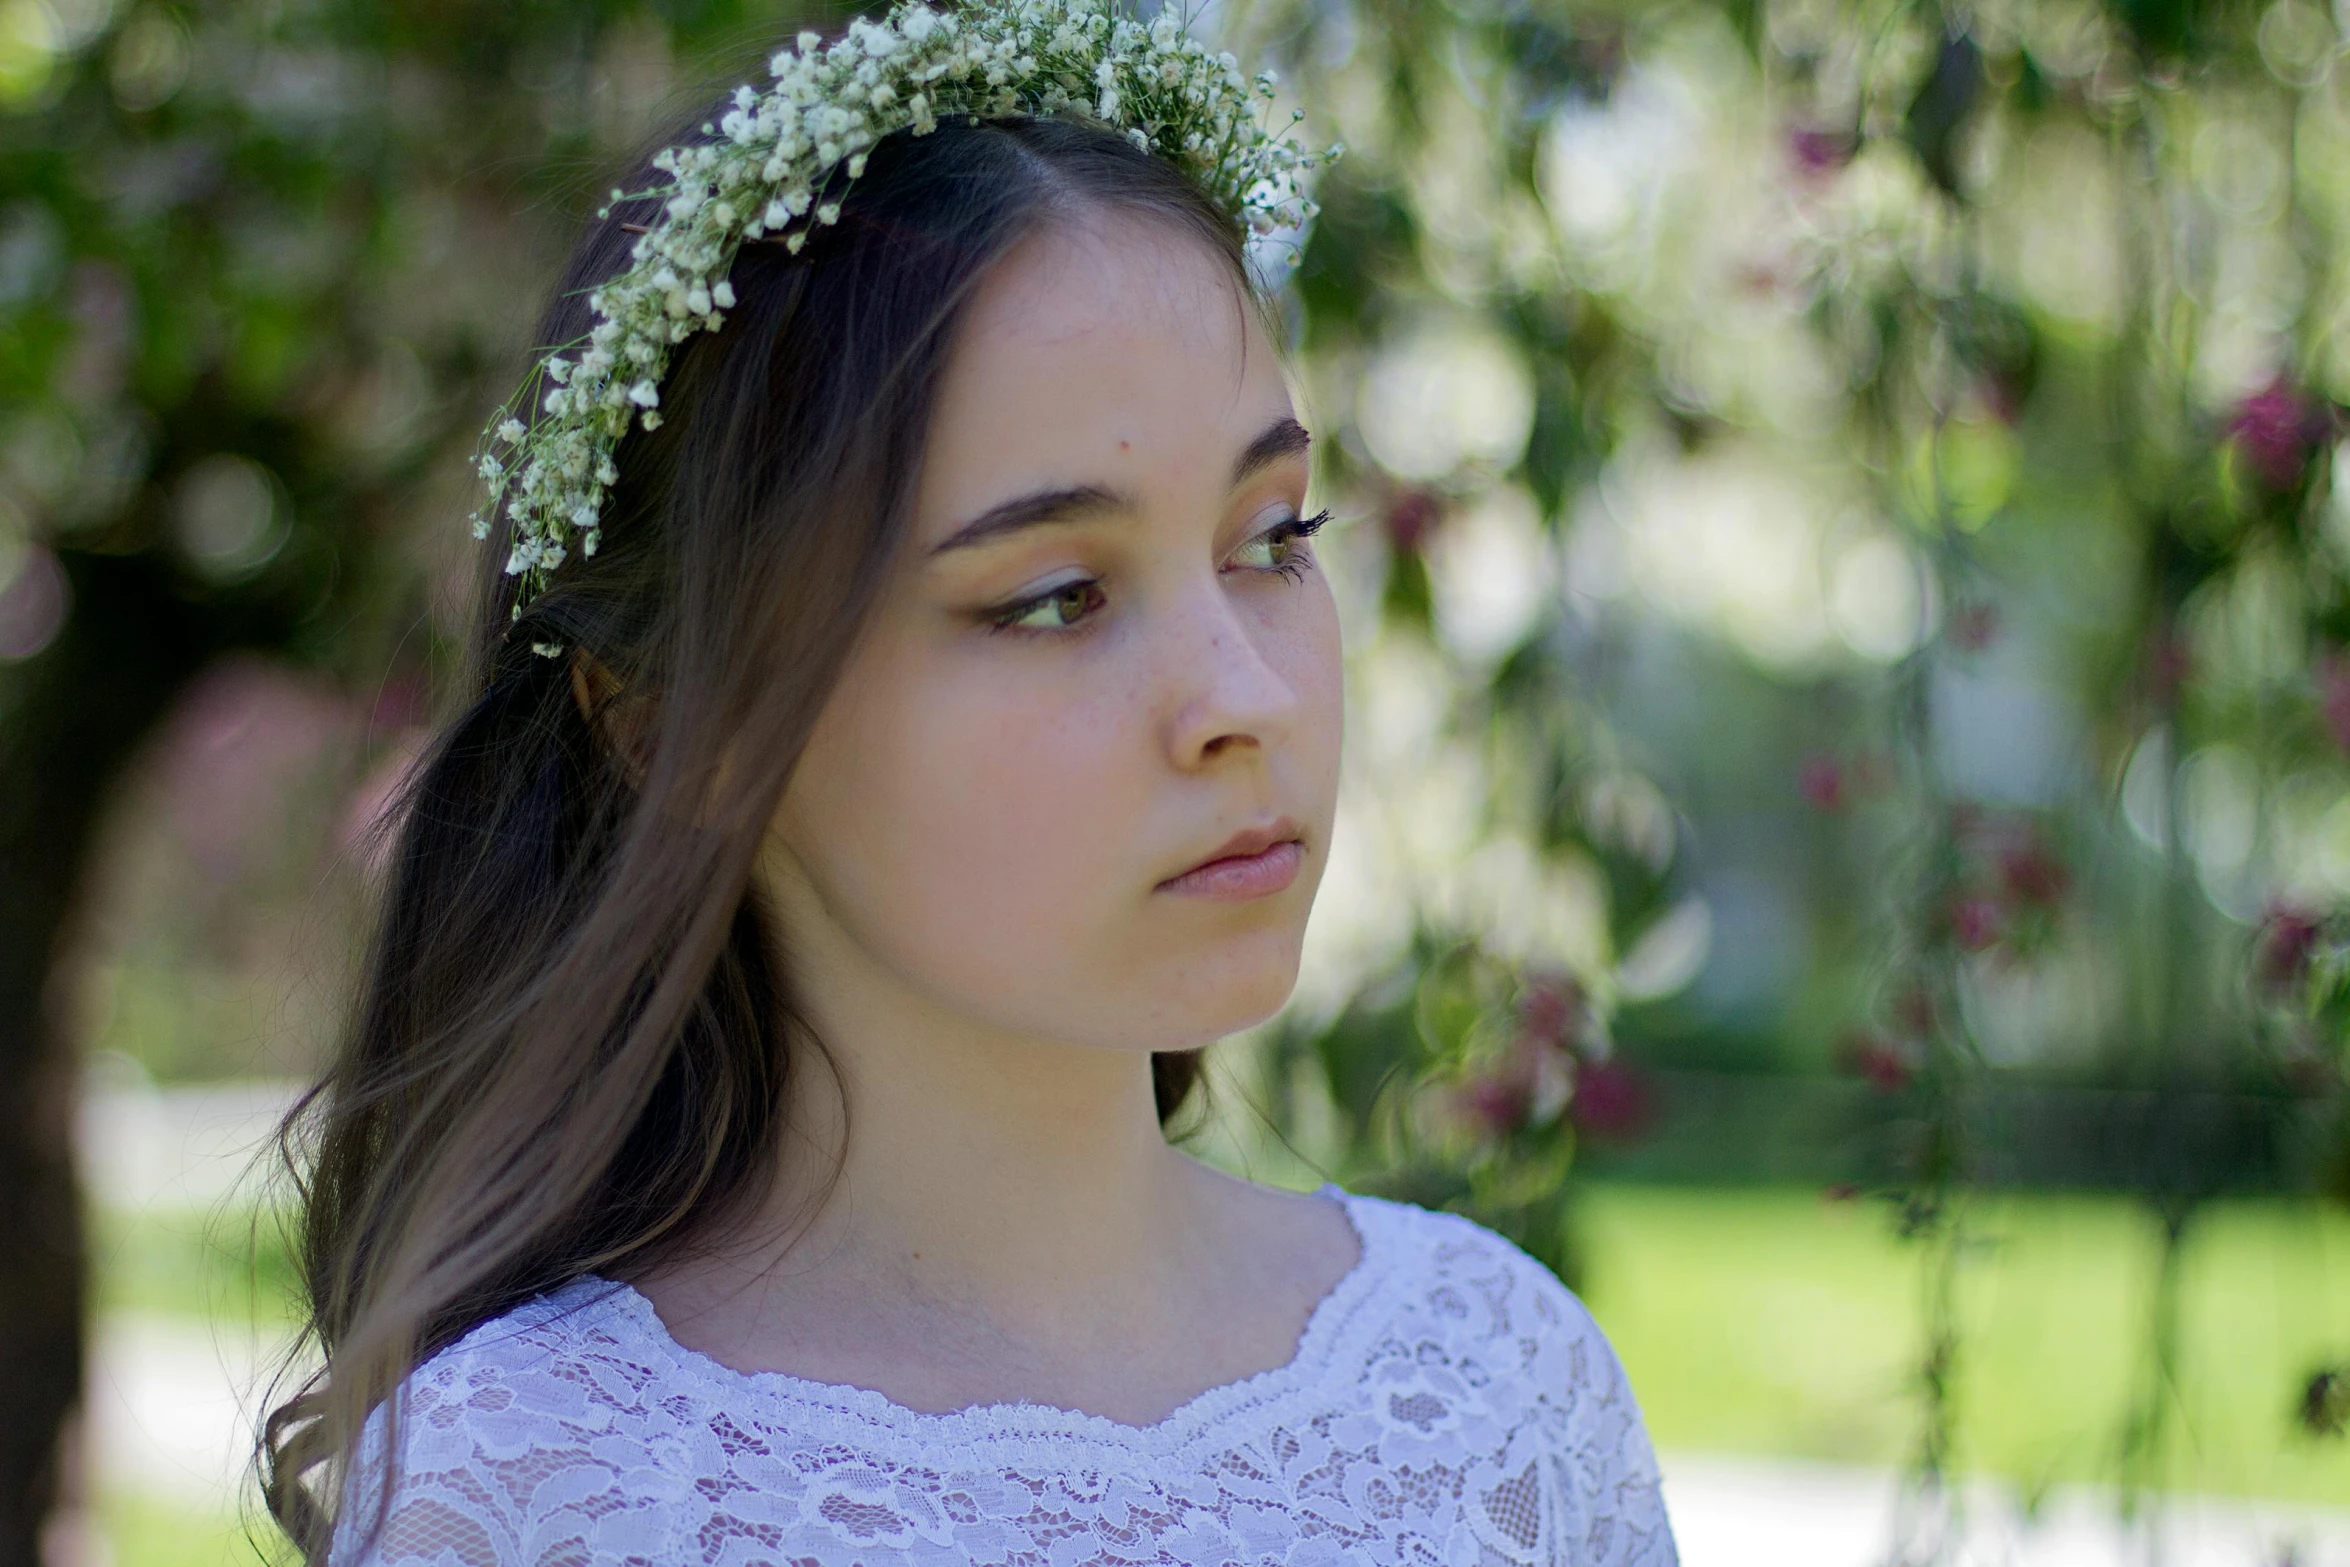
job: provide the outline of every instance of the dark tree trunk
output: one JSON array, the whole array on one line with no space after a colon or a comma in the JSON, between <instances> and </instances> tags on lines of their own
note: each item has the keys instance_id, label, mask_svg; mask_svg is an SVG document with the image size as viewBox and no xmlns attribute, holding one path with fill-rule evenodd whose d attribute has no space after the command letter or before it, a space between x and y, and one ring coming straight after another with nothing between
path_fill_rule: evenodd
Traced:
<instances>
[{"instance_id":1,"label":"dark tree trunk","mask_svg":"<svg viewBox=\"0 0 2350 1567\"><path fill-rule=\"evenodd\" d=\"M65 559L74 597L65 627L55 644L24 666L0 677L0 1567L33 1567L61 1476L59 1435L82 1386L85 1244L70 1141L77 1080L73 1044L51 990L51 973L104 801L127 759L208 652L203 613L173 593L170 578L150 559L70 553Z\"/></svg>"}]
</instances>

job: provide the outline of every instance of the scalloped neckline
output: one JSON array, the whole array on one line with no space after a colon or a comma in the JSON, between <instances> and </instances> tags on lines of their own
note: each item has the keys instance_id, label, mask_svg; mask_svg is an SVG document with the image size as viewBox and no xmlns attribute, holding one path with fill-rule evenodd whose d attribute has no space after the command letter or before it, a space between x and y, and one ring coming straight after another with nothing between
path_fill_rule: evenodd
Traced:
<instances>
[{"instance_id":1,"label":"scalloped neckline","mask_svg":"<svg viewBox=\"0 0 2350 1567\"><path fill-rule=\"evenodd\" d=\"M887 1433L922 1441L927 1452L951 1444L1028 1439L1081 1440L1139 1451L1161 1452L1186 1445L1238 1411L1265 1406L1311 1382L1392 1264L1379 1226L1364 1210L1370 1201L1327 1182L1311 1194L1334 1202L1357 1234L1358 1257L1311 1309L1289 1357L1278 1365L1200 1391L1155 1421L1138 1426L1086 1411L1031 1401L985 1402L945 1411L919 1411L869 1387L811 1379L780 1370L741 1371L676 1341L649 1298L625 1281L590 1273L575 1282L605 1287L604 1297L671 1366L701 1382L721 1397L748 1393L849 1422L869 1434Z\"/></svg>"}]
</instances>

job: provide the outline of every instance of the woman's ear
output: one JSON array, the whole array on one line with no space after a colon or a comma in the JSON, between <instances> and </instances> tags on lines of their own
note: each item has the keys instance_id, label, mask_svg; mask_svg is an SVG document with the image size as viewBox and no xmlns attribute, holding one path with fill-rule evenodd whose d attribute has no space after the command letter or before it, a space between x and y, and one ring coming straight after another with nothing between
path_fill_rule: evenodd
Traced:
<instances>
[{"instance_id":1,"label":"woman's ear","mask_svg":"<svg viewBox=\"0 0 2350 1567\"><path fill-rule=\"evenodd\" d=\"M583 647L574 647L570 659L570 682L574 702L591 733L613 753L631 786L640 786L647 770L653 705L644 695L627 691L619 677Z\"/></svg>"}]
</instances>

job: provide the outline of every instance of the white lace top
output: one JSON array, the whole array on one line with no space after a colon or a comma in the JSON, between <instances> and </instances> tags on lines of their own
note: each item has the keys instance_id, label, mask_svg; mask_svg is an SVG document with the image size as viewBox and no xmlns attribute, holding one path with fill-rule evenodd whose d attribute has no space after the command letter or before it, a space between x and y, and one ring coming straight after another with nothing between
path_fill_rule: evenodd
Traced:
<instances>
[{"instance_id":1,"label":"white lace top","mask_svg":"<svg viewBox=\"0 0 2350 1567\"><path fill-rule=\"evenodd\" d=\"M1025 1402L920 1413L867 1389L730 1369L673 1341L645 1296L591 1275L478 1326L413 1372L404 1406L401 1471L382 1534L362 1553L346 1531L335 1565L682 1563L788 1567L1137 1567L1141 1564L1456 1564L1460 1567L1672 1567L1677 1562L1649 1440L1620 1364L1586 1309L1548 1270L1469 1220L1331 1189L1361 1236L1361 1260L1314 1308L1288 1364L1206 1391L1147 1427Z\"/></svg>"}]
</instances>

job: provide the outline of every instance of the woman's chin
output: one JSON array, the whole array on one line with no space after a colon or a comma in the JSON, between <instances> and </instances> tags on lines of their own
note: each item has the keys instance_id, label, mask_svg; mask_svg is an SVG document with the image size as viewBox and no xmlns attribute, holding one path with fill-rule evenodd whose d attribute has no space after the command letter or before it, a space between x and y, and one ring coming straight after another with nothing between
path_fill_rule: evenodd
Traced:
<instances>
[{"instance_id":1,"label":"woman's chin","mask_svg":"<svg viewBox=\"0 0 2350 1567\"><path fill-rule=\"evenodd\" d=\"M1234 961L1190 997L1194 1006L1203 1001L1211 1002L1199 1026L1201 1044L1260 1025L1283 1009L1295 988L1299 970L1297 943L1292 940L1278 950L1233 954Z\"/></svg>"}]
</instances>

